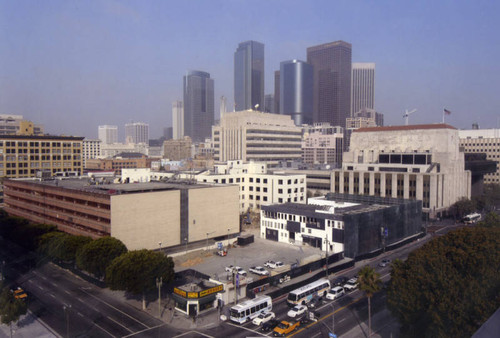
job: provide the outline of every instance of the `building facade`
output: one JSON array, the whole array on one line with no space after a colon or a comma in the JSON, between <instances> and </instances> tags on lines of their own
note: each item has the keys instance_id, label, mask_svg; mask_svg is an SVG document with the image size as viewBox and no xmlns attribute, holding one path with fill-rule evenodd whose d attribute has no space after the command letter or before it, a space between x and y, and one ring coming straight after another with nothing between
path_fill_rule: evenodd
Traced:
<instances>
[{"instance_id":1,"label":"building facade","mask_svg":"<svg viewBox=\"0 0 500 338\"><path fill-rule=\"evenodd\" d=\"M181 139L184 135L184 112L183 101L174 101L172 104L172 135L173 139Z\"/></svg>"},{"instance_id":2,"label":"building facade","mask_svg":"<svg viewBox=\"0 0 500 338\"><path fill-rule=\"evenodd\" d=\"M280 112L280 72L279 70L274 72L274 111L276 114Z\"/></svg>"},{"instance_id":3,"label":"building facade","mask_svg":"<svg viewBox=\"0 0 500 338\"><path fill-rule=\"evenodd\" d=\"M101 171L109 171L113 170L117 175L121 174L121 170L125 168L150 168L152 159L151 159L144 155L139 153L122 153L112 158L90 159L86 160L86 169L92 171L92 170Z\"/></svg>"},{"instance_id":4,"label":"building facade","mask_svg":"<svg viewBox=\"0 0 500 338\"><path fill-rule=\"evenodd\" d=\"M343 252L345 257L354 258L379 250L383 250L387 246L417 234L422 230L421 202L398 199L338 194L328 194L324 197L308 199L308 205L303 205L291 203L280 205L263 206L261 212L260 232L261 238L284 243L307 244L332 254Z\"/></svg>"},{"instance_id":5,"label":"building facade","mask_svg":"<svg viewBox=\"0 0 500 338\"><path fill-rule=\"evenodd\" d=\"M275 107L274 102L274 94L266 94L265 97L264 112L273 114L275 113L274 108Z\"/></svg>"},{"instance_id":6,"label":"building facade","mask_svg":"<svg viewBox=\"0 0 500 338\"><path fill-rule=\"evenodd\" d=\"M215 171L211 172L205 171L195 176L198 182L224 184L235 184L239 186L239 198L240 204L239 209L241 213L251 210L260 210L261 206L272 204L280 204L290 202L305 204L307 196L305 175L298 174L268 173L266 168L266 164L257 162L244 163L241 161L228 161L227 164L223 164L215 165Z\"/></svg>"},{"instance_id":7,"label":"building facade","mask_svg":"<svg viewBox=\"0 0 500 338\"><path fill-rule=\"evenodd\" d=\"M164 141L163 145L164 151L163 150L164 157L172 161L178 161L190 158L192 157L192 139L188 136L186 136L181 139L176 139L168 140Z\"/></svg>"},{"instance_id":8,"label":"building facade","mask_svg":"<svg viewBox=\"0 0 500 338\"><path fill-rule=\"evenodd\" d=\"M333 170L331 181L331 191L337 193L421 200L424 214L431 219L439 217L447 211L450 206L461 198L471 198L471 171L465 170L464 153L460 147L458 130L451 126L444 124L419 125L361 128L352 132L350 150L343 154L343 163L342 168Z\"/></svg>"},{"instance_id":9,"label":"building facade","mask_svg":"<svg viewBox=\"0 0 500 338\"><path fill-rule=\"evenodd\" d=\"M111 144L119 142L118 141L118 127L115 125L102 125L98 126L98 137L102 142L103 145Z\"/></svg>"},{"instance_id":10,"label":"building facade","mask_svg":"<svg viewBox=\"0 0 500 338\"><path fill-rule=\"evenodd\" d=\"M344 135L341 127L335 127L337 132L331 133L323 133L319 130L316 130L310 127L309 132L304 133L302 141L302 162L309 165L320 164L329 164L333 167L342 166L343 143Z\"/></svg>"},{"instance_id":11,"label":"building facade","mask_svg":"<svg viewBox=\"0 0 500 338\"><path fill-rule=\"evenodd\" d=\"M129 143L138 144L142 143L147 144L149 143L149 126L147 123L139 122L129 123L125 124L125 143Z\"/></svg>"},{"instance_id":12,"label":"building facade","mask_svg":"<svg viewBox=\"0 0 500 338\"><path fill-rule=\"evenodd\" d=\"M295 125L300 126L304 124L311 124L313 120L313 69L312 65L300 60L281 61L280 68L280 114L286 115L290 115L294 121Z\"/></svg>"},{"instance_id":13,"label":"building facade","mask_svg":"<svg viewBox=\"0 0 500 338\"><path fill-rule=\"evenodd\" d=\"M0 135L44 135L44 129L42 125L36 125L32 122L24 119L22 115L16 115L0 114Z\"/></svg>"},{"instance_id":14,"label":"building facade","mask_svg":"<svg viewBox=\"0 0 500 338\"><path fill-rule=\"evenodd\" d=\"M264 44L254 41L247 41L239 44L234 56L234 94L235 110L240 111L252 109L259 110L264 110Z\"/></svg>"},{"instance_id":15,"label":"building facade","mask_svg":"<svg viewBox=\"0 0 500 338\"><path fill-rule=\"evenodd\" d=\"M83 170L82 161L82 145L83 137L52 136L42 135L37 136L9 135L0 135L0 177L13 178L21 178L36 177L38 172L43 172L50 176L60 172L72 172L77 175L81 175Z\"/></svg>"},{"instance_id":16,"label":"building facade","mask_svg":"<svg viewBox=\"0 0 500 338\"><path fill-rule=\"evenodd\" d=\"M486 154L486 160L492 161L496 162L497 170L494 172L484 174L484 183L489 184L500 184L500 129L472 129L470 130L459 130L460 144L465 153L482 153Z\"/></svg>"},{"instance_id":17,"label":"building facade","mask_svg":"<svg viewBox=\"0 0 500 338\"><path fill-rule=\"evenodd\" d=\"M95 140L91 139L84 139L82 143L82 162L83 168L86 168L86 160L91 159L96 159L102 157L101 146L102 141L99 139Z\"/></svg>"},{"instance_id":18,"label":"building facade","mask_svg":"<svg viewBox=\"0 0 500 338\"><path fill-rule=\"evenodd\" d=\"M307 48L307 62L312 65L314 70L313 81L313 122L329 122L335 125L345 127L346 118L350 116L351 106L351 73L352 47L349 43L342 41L337 41Z\"/></svg>"},{"instance_id":19,"label":"building facade","mask_svg":"<svg viewBox=\"0 0 500 338\"><path fill-rule=\"evenodd\" d=\"M59 230L73 234L93 237L112 236L122 241L129 250L150 249L158 249L158 243L162 242L162 249L177 248L182 251L187 244L194 242L204 242L209 238L222 237L239 233L238 187L234 185L218 186L195 184L172 184L156 182L127 184L99 184L83 179L45 180L24 179L20 180L5 180L4 187L6 210L9 215L23 217L33 222L56 225Z\"/></svg>"},{"instance_id":20,"label":"building facade","mask_svg":"<svg viewBox=\"0 0 500 338\"><path fill-rule=\"evenodd\" d=\"M210 136L211 132L211 128L214 123L214 80L210 78L210 73L199 71L189 71L184 78L184 136L190 136L195 143L201 141Z\"/></svg>"},{"instance_id":21,"label":"building facade","mask_svg":"<svg viewBox=\"0 0 500 338\"><path fill-rule=\"evenodd\" d=\"M351 117L355 113L365 108L374 109L375 81L375 63L352 63L352 79L351 102Z\"/></svg>"},{"instance_id":22,"label":"building facade","mask_svg":"<svg viewBox=\"0 0 500 338\"><path fill-rule=\"evenodd\" d=\"M261 162L264 161L272 166L277 165L278 161L296 160L301 158L301 129L295 125L289 116L284 115L270 114L250 110L237 112L228 113L220 120L219 125L212 127L212 141L214 145L214 159L217 161L241 160L246 162L251 161Z\"/></svg>"}]
</instances>

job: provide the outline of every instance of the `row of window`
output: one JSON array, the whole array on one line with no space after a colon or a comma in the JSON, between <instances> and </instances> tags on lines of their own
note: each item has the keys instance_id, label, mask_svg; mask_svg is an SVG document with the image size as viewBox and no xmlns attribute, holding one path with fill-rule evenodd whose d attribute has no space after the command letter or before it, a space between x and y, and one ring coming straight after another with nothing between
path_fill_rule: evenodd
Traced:
<instances>
[{"instance_id":1,"label":"row of window","mask_svg":"<svg viewBox=\"0 0 500 338\"><path fill-rule=\"evenodd\" d=\"M0 141L0 147L6 146L7 147L29 147L41 147L62 147L70 147L72 146L76 148L80 148L81 147L81 143L77 142L42 142L34 141L36 142L30 141L32 142L22 141Z\"/></svg>"}]
</instances>

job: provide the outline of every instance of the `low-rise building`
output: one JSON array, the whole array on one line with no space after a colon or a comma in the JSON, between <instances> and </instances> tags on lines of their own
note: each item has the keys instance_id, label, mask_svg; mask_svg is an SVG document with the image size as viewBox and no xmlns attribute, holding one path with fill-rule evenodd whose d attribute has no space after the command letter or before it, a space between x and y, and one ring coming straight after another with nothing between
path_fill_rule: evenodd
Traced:
<instances>
[{"instance_id":1,"label":"low-rise building","mask_svg":"<svg viewBox=\"0 0 500 338\"><path fill-rule=\"evenodd\" d=\"M152 159L151 159L144 155L139 153L121 153L112 158L98 159L88 159L86 162L86 169L92 171L90 170L94 170L105 171L114 170L117 175L121 174L121 169L128 168L150 168Z\"/></svg>"},{"instance_id":2,"label":"low-rise building","mask_svg":"<svg viewBox=\"0 0 500 338\"><path fill-rule=\"evenodd\" d=\"M172 139L164 141L163 145L164 151L163 150L164 157L172 161L178 161L187 159L193 157L192 150L192 141L189 136L185 136L180 139Z\"/></svg>"},{"instance_id":3,"label":"low-rise building","mask_svg":"<svg viewBox=\"0 0 500 338\"><path fill-rule=\"evenodd\" d=\"M309 199L309 204L305 205L292 203L276 205L263 206L261 210L260 234L262 238L285 243L298 244L307 244L332 254L343 252L345 257L354 258L383 248L411 236L418 234L421 230L422 214L422 205L421 201L341 194L328 194L324 197Z\"/></svg>"},{"instance_id":4,"label":"low-rise building","mask_svg":"<svg viewBox=\"0 0 500 338\"><path fill-rule=\"evenodd\" d=\"M190 243L205 241L212 238L229 236L239 232L238 185L182 184L173 184L157 182L126 184L98 184L87 178L77 179L56 179L48 180L26 179L10 179L4 181L4 191L5 209L9 215L23 217L33 222L56 225L59 230L73 234L93 237L112 236L122 241L129 250L144 249L159 249L159 242L162 249L182 249Z\"/></svg>"}]
</instances>

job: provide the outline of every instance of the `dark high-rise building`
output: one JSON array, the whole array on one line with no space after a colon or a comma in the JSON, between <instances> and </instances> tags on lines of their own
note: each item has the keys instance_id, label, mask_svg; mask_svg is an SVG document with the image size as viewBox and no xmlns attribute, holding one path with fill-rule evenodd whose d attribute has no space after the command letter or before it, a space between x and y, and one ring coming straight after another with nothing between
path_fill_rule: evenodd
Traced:
<instances>
[{"instance_id":1,"label":"dark high-rise building","mask_svg":"<svg viewBox=\"0 0 500 338\"><path fill-rule=\"evenodd\" d=\"M307 62L312 65L314 69L313 84L313 122L330 122L332 125L345 127L346 118L350 116L351 90L351 71L352 49L351 44L343 41L338 41L307 48Z\"/></svg>"},{"instance_id":2,"label":"dark high-rise building","mask_svg":"<svg viewBox=\"0 0 500 338\"><path fill-rule=\"evenodd\" d=\"M285 61L280 63L280 114L286 115L290 115L294 121L295 125L299 126L303 124L312 124L313 100L313 67L309 64L303 61L297 60L290 61Z\"/></svg>"},{"instance_id":3,"label":"dark high-rise building","mask_svg":"<svg viewBox=\"0 0 500 338\"><path fill-rule=\"evenodd\" d=\"M264 110L262 111L269 113L276 113L274 110L274 95L272 94L266 94L265 97Z\"/></svg>"},{"instance_id":4,"label":"dark high-rise building","mask_svg":"<svg viewBox=\"0 0 500 338\"><path fill-rule=\"evenodd\" d=\"M249 109L264 110L264 44L254 41L247 41L239 44L234 56L234 94L235 110L240 111Z\"/></svg>"},{"instance_id":5,"label":"dark high-rise building","mask_svg":"<svg viewBox=\"0 0 500 338\"><path fill-rule=\"evenodd\" d=\"M280 113L280 72L279 70L274 72L274 112L278 114Z\"/></svg>"},{"instance_id":6,"label":"dark high-rise building","mask_svg":"<svg viewBox=\"0 0 500 338\"><path fill-rule=\"evenodd\" d=\"M196 142L202 141L207 137L211 137L211 128L214 122L214 82L209 73L200 71L189 71L184 78L184 88L183 92L184 102L184 135L189 136Z\"/></svg>"}]
</instances>

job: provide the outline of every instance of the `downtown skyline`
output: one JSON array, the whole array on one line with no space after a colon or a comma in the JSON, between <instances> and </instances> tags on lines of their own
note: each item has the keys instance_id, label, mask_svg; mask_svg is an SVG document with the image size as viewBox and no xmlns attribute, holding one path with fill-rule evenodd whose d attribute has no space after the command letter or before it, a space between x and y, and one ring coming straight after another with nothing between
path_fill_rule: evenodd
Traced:
<instances>
[{"instance_id":1,"label":"downtown skyline","mask_svg":"<svg viewBox=\"0 0 500 338\"><path fill-rule=\"evenodd\" d=\"M443 107L452 112L445 121L458 128L470 128L475 121L483 128L498 127L500 115L496 108L499 104L496 82L500 69L496 61L500 55L499 38L495 35L499 27L494 14L500 6L491 0L472 3L462 1L383 2L305 1L192 1L188 2L160 1L135 2L99 1L84 3L73 1L18 1L0 3L0 110L0 114L18 114L36 123L43 124L47 133L81 136L96 138L98 125L119 125L119 139L123 139L123 126L127 123L141 121L149 124L151 138L161 137L163 127L171 126L172 102L182 99L183 76L190 70L209 72L214 80L215 120L219 117L219 99L222 95L228 98L228 112L233 108L233 57L239 43L250 40L263 42L265 52L265 94L274 94L274 72L280 68L280 62L293 59L306 60L306 48L343 39L352 45L352 62L372 62L376 64L375 94L375 109L385 115L385 125L402 125L404 109L419 109L410 118L410 124L441 122Z\"/></svg>"}]
</instances>

